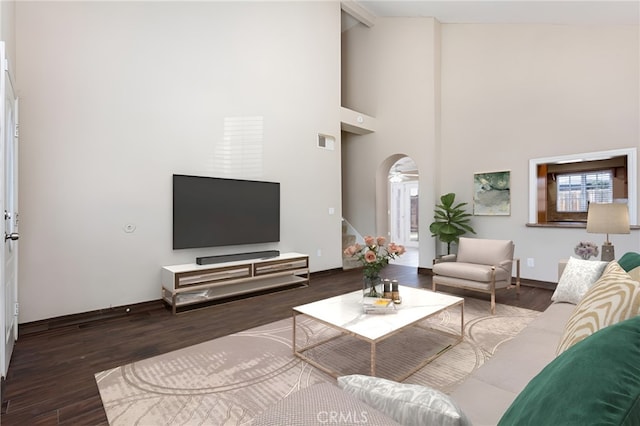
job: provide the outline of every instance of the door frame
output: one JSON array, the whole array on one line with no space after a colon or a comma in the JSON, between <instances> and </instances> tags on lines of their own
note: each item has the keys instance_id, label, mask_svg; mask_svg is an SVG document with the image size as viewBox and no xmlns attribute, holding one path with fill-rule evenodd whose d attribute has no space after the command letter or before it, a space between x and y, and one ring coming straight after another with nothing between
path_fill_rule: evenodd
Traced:
<instances>
[{"instance_id":1,"label":"door frame","mask_svg":"<svg viewBox=\"0 0 640 426\"><path fill-rule=\"evenodd\" d=\"M2 287L0 306L0 334L2 341L0 352L0 371L2 377L6 377L12 352L15 342L18 338L18 191L18 100L15 92L15 88L6 57L5 43L0 41L0 63L3 73L0 83L0 94L2 101L0 108L0 198L4 215L4 241L1 245L0 255L3 260L0 264L0 283ZM6 283L8 279L12 280L10 284Z\"/></svg>"}]
</instances>

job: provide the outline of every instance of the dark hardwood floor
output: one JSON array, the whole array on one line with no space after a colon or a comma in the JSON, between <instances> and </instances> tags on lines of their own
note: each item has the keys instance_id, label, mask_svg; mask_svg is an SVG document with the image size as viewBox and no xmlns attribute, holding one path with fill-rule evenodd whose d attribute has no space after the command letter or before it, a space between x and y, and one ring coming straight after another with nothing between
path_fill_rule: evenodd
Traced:
<instances>
[{"instance_id":1,"label":"dark hardwood floor","mask_svg":"<svg viewBox=\"0 0 640 426\"><path fill-rule=\"evenodd\" d=\"M173 316L160 301L131 306L129 312L125 314L125 306L93 314L92 321L81 315L20 325L20 337L15 347L7 378L2 383L2 425L106 425L107 421L94 377L95 373L108 369L291 316L291 307L361 288L361 270L335 271L312 274L310 287L285 290L231 301ZM498 293L496 302L542 311L550 304L552 289L538 283L522 286L519 298L511 288ZM417 287L431 288L431 276L427 273L418 274L416 268L390 264L385 270L387 276L399 279L401 284ZM464 296L483 298L482 294L450 289L450 293Z\"/></svg>"}]
</instances>

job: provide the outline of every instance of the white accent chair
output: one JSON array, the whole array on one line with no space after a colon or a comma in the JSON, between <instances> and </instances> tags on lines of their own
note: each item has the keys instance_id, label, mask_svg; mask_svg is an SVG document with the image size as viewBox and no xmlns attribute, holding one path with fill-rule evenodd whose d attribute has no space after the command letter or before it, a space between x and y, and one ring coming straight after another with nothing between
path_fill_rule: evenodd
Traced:
<instances>
[{"instance_id":1,"label":"white accent chair","mask_svg":"<svg viewBox=\"0 0 640 426\"><path fill-rule=\"evenodd\" d=\"M511 288L513 279L512 272L514 260L516 264L516 292L520 294L520 260L513 258L515 246L512 240L497 240L459 237L457 254L447 255L435 260L432 271L433 271L432 290L436 291L437 285L442 285L491 294L491 305L490 309L491 315L495 314L495 293L497 289Z\"/></svg>"}]
</instances>

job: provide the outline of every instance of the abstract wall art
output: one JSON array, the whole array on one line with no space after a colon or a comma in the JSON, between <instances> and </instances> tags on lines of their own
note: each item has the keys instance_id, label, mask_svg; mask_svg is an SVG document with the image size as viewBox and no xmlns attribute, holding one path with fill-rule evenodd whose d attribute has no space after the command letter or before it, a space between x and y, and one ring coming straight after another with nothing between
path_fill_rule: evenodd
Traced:
<instances>
[{"instance_id":1,"label":"abstract wall art","mask_svg":"<svg viewBox=\"0 0 640 426\"><path fill-rule=\"evenodd\" d=\"M506 216L510 215L510 171L502 171L498 172L476 173L474 175L473 214L476 215Z\"/></svg>"}]
</instances>

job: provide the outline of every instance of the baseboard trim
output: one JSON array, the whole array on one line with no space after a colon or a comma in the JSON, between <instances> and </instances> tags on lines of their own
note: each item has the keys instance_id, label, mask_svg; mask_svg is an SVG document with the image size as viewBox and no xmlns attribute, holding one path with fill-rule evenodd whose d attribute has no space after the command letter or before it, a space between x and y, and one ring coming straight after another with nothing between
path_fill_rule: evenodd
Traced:
<instances>
[{"instance_id":1,"label":"baseboard trim","mask_svg":"<svg viewBox=\"0 0 640 426\"><path fill-rule=\"evenodd\" d=\"M116 318L125 317L135 315L147 315L149 311L158 310L158 309L167 310L168 315L171 314L161 299L108 308L57 317L20 324L19 325L19 335L24 336L69 327L75 327L79 328L86 324L92 323L96 321L104 321ZM556 283L527 279L521 279L521 285L552 290L556 289ZM330 275L344 272L342 268L335 268L326 270L313 272L309 275L312 283L314 277ZM433 275L431 268L418 267L418 274ZM218 303L224 303L223 300Z\"/></svg>"},{"instance_id":2,"label":"baseboard trim","mask_svg":"<svg viewBox=\"0 0 640 426\"><path fill-rule=\"evenodd\" d=\"M160 309L167 311L168 315L171 315L171 311L167 309L164 302L161 299L102 309L57 317L19 324L19 336L23 336L45 332L57 329L72 327L79 328L84 325L98 321L102 321L136 315L140 316L144 315L148 315L148 312ZM310 273L310 280L312 281L314 276L327 275L342 272L341 268L332 269ZM235 299L231 297L228 299L221 299L216 302L221 303ZM265 292L257 292L259 293L245 295L244 297L251 297L261 294ZM273 291L280 291L276 287Z\"/></svg>"},{"instance_id":3,"label":"baseboard trim","mask_svg":"<svg viewBox=\"0 0 640 426\"><path fill-rule=\"evenodd\" d=\"M164 308L162 301L160 299L138 303L107 308L45 319L26 323L19 324L19 336L34 334L47 331L69 327L80 327L88 323L135 315L143 315L150 311Z\"/></svg>"}]
</instances>

